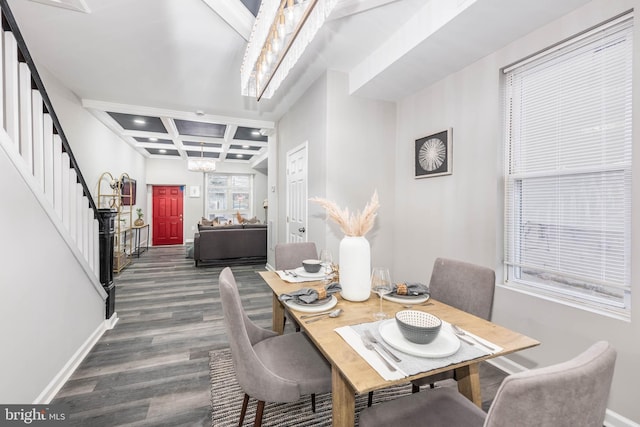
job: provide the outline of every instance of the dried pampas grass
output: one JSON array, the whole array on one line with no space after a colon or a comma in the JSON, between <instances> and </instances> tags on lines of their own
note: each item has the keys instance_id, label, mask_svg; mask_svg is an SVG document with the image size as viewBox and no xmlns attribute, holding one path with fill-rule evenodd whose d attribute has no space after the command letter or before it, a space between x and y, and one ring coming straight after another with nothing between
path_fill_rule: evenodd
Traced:
<instances>
[{"instance_id":1,"label":"dried pampas grass","mask_svg":"<svg viewBox=\"0 0 640 427\"><path fill-rule=\"evenodd\" d=\"M323 198L311 198L310 201L317 203L325 209L329 217L340 226L341 230L348 236L363 236L373 228L374 222L377 215L377 211L380 207L378 199L377 191L375 191L371 199L362 212L358 211L354 214L350 213L348 208L342 209L334 202Z\"/></svg>"}]
</instances>

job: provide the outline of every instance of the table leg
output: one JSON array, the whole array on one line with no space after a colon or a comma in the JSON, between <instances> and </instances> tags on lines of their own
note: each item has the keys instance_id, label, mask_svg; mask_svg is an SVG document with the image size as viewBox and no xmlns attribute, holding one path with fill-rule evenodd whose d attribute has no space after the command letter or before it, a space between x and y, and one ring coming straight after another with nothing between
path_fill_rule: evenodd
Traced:
<instances>
[{"instance_id":1,"label":"table leg","mask_svg":"<svg viewBox=\"0 0 640 427\"><path fill-rule=\"evenodd\" d=\"M479 372L477 363L472 364L456 369L456 376L458 387L458 391L479 407L482 408L482 400L481 396Z\"/></svg>"},{"instance_id":2,"label":"table leg","mask_svg":"<svg viewBox=\"0 0 640 427\"><path fill-rule=\"evenodd\" d=\"M282 304L278 299L277 295L273 294L272 299L272 309L273 313L272 318L272 330L279 333L279 334L283 334L284 330L284 314L285 310Z\"/></svg>"},{"instance_id":3,"label":"table leg","mask_svg":"<svg viewBox=\"0 0 640 427\"><path fill-rule=\"evenodd\" d=\"M337 368L332 365L332 427L353 427L355 422L355 393Z\"/></svg>"}]
</instances>

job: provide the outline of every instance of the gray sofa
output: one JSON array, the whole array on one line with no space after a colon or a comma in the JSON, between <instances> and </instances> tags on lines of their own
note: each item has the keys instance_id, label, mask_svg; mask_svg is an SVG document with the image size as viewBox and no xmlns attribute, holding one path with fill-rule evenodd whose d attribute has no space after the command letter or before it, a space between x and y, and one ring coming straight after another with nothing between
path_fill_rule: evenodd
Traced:
<instances>
[{"instance_id":1,"label":"gray sofa","mask_svg":"<svg viewBox=\"0 0 640 427\"><path fill-rule=\"evenodd\" d=\"M199 225L199 232L194 235L194 259L196 267L203 264L212 265L233 265L266 262L267 252L267 226L263 224L245 224L243 225L215 226L205 226Z\"/></svg>"}]
</instances>

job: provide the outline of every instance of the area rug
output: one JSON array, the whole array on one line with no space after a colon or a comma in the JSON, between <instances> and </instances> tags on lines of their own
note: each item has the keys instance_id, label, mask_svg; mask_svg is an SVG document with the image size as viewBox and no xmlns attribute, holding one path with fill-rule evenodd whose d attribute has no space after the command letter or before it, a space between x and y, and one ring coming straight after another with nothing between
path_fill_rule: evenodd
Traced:
<instances>
[{"instance_id":1,"label":"area rug","mask_svg":"<svg viewBox=\"0 0 640 427\"><path fill-rule=\"evenodd\" d=\"M229 349L210 351L210 365L212 416L212 426L217 427L237 427L244 393L237 383ZM311 412L311 397L305 396L295 403L266 403L263 414L262 427L316 426L320 427L331 426L331 393L324 393L316 395L316 412ZM411 384L405 384L374 392L374 403L393 399L403 395L411 394ZM256 400L250 399L244 422L244 426L252 426L255 418ZM358 423L358 413L367 406L367 394L356 397L356 427Z\"/></svg>"}]
</instances>

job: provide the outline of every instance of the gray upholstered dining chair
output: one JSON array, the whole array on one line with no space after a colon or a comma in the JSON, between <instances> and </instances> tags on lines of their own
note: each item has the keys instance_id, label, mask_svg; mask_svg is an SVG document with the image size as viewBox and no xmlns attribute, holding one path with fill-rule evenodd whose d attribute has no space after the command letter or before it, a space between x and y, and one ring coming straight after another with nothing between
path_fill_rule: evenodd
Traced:
<instances>
[{"instance_id":1,"label":"gray upholstered dining chair","mask_svg":"<svg viewBox=\"0 0 640 427\"><path fill-rule=\"evenodd\" d=\"M490 320L495 287L495 272L489 268L457 260L442 258L437 258L434 262L429 285L430 296L439 301L486 320ZM412 381L412 389L413 393L419 392L421 386L429 385L434 388L436 382L455 378L455 371L451 370ZM368 406L372 406L373 392L368 393Z\"/></svg>"},{"instance_id":2,"label":"gray upholstered dining chair","mask_svg":"<svg viewBox=\"0 0 640 427\"><path fill-rule=\"evenodd\" d=\"M219 285L225 325L231 351L233 364L238 382L245 394L238 425L242 425L250 396L258 400L254 426L261 426L265 401L282 403L297 401L304 395L310 394L312 399L312 409L315 413L315 393L327 392L331 390L331 370L328 363L303 333L294 333L281 335L258 326L248 317L243 309L238 289L231 269L227 267L219 275Z\"/></svg>"},{"instance_id":3,"label":"gray upholstered dining chair","mask_svg":"<svg viewBox=\"0 0 640 427\"><path fill-rule=\"evenodd\" d=\"M367 408L360 413L359 422L360 427L384 427L392 425L443 427L465 427L469 426L500 427L516 426L521 427L602 427L614 370L616 352L605 340L594 344L575 358L563 363L510 375L503 380L487 413L483 411L454 389L444 387L425 393L414 394Z\"/></svg>"},{"instance_id":4,"label":"gray upholstered dining chair","mask_svg":"<svg viewBox=\"0 0 640 427\"><path fill-rule=\"evenodd\" d=\"M288 243L278 243L275 247L275 270L292 270L302 266L302 261L306 259L317 259L318 255L316 246L314 242L292 242ZM300 331L300 327L294 322L295 331ZM287 318L285 314L283 328Z\"/></svg>"},{"instance_id":5,"label":"gray upholstered dining chair","mask_svg":"<svg viewBox=\"0 0 640 427\"><path fill-rule=\"evenodd\" d=\"M443 258L437 258L434 263L429 287L431 297L439 301L486 320L490 319L492 309L495 286L495 274L494 270L481 266L461 261ZM412 381L414 393L419 391L420 387L429 384L432 388L436 382L448 379L455 379L454 371L447 371L442 373Z\"/></svg>"},{"instance_id":6,"label":"gray upholstered dining chair","mask_svg":"<svg viewBox=\"0 0 640 427\"><path fill-rule=\"evenodd\" d=\"M275 247L275 270L291 270L302 266L302 261L306 259L317 259L318 255L316 246L314 242L294 242L290 243L278 243Z\"/></svg>"}]
</instances>

